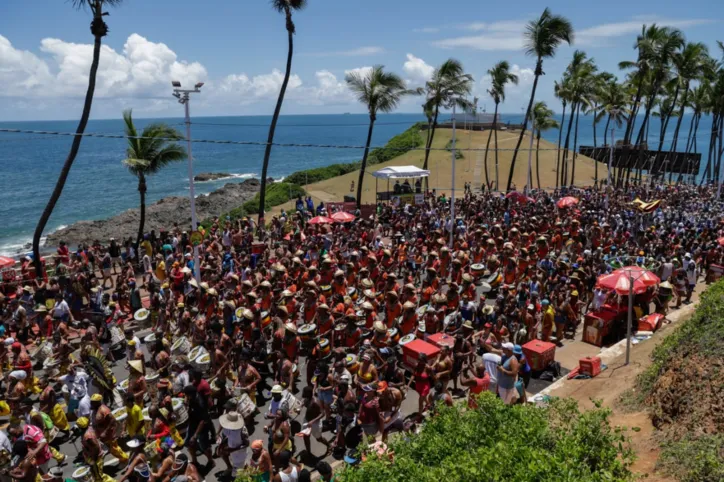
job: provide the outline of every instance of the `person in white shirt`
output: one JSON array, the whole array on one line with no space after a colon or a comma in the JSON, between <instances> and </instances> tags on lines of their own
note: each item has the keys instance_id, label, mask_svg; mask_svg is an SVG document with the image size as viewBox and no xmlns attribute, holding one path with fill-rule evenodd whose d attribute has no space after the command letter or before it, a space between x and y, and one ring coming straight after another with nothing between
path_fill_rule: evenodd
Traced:
<instances>
[{"instance_id":1,"label":"person in white shirt","mask_svg":"<svg viewBox=\"0 0 724 482\"><path fill-rule=\"evenodd\" d=\"M500 355L492 353L485 353L483 356L483 360L485 367L485 371L489 374L490 378L489 391L496 394L497 388L497 377L498 371L497 367L503 361Z\"/></svg>"},{"instance_id":2,"label":"person in white shirt","mask_svg":"<svg viewBox=\"0 0 724 482\"><path fill-rule=\"evenodd\" d=\"M227 466L227 473L233 473L244 466L247 458L247 449L249 445L249 435L244 420L238 412L232 410L222 415L219 419L219 423L223 437L219 448L223 459Z\"/></svg>"},{"instance_id":3,"label":"person in white shirt","mask_svg":"<svg viewBox=\"0 0 724 482\"><path fill-rule=\"evenodd\" d=\"M78 407L75 412L77 418L85 417L90 419L91 413L91 403L90 396L86 393L84 397L82 397L78 403Z\"/></svg>"},{"instance_id":4,"label":"person in white shirt","mask_svg":"<svg viewBox=\"0 0 724 482\"><path fill-rule=\"evenodd\" d=\"M64 321L68 321L72 320L72 317L68 303L63 299L62 295L58 294L55 299L55 304L52 310L52 314L53 318L60 319Z\"/></svg>"},{"instance_id":5,"label":"person in white shirt","mask_svg":"<svg viewBox=\"0 0 724 482\"><path fill-rule=\"evenodd\" d=\"M88 386L89 376L84 370L71 366L68 374L58 378L58 380L65 384L70 395L68 407L68 412L72 413L78 408L82 399L87 398L88 407L90 407L90 401L88 397Z\"/></svg>"}]
</instances>

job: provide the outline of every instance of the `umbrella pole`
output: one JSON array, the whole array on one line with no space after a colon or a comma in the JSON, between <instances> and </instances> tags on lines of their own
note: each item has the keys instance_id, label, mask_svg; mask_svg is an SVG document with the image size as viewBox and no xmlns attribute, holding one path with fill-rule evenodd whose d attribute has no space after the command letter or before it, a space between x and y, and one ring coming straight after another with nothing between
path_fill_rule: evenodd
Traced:
<instances>
[{"instance_id":1,"label":"umbrella pole","mask_svg":"<svg viewBox=\"0 0 724 482\"><path fill-rule=\"evenodd\" d=\"M630 360L631 338L632 334L633 302L633 285L634 281L630 269L628 273L629 277L629 295L628 306L627 329L626 359L625 365L628 365Z\"/></svg>"}]
</instances>

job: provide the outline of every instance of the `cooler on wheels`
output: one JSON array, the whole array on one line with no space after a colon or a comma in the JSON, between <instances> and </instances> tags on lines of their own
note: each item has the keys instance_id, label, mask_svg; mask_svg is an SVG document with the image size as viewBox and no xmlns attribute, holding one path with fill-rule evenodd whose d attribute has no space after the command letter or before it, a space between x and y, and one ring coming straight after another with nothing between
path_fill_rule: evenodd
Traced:
<instances>
[{"instance_id":1,"label":"cooler on wheels","mask_svg":"<svg viewBox=\"0 0 724 482\"><path fill-rule=\"evenodd\" d=\"M555 358L556 344L539 340L533 340L522 346L522 349L528 364L533 371L543 371Z\"/></svg>"},{"instance_id":2,"label":"cooler on wheels","mask_svg":"<svg viewBox=\"0 0 724 482\"><path fill-rule=\"evenodd\" d=\"M402 364L407 370L414 371L419 359L419 355L422 353L426 354L429 362L434 362L441 350L437 346L420 339L416 339L402 346L403 357L402 360Z\"/></svg>"},{"instance_id":3,"label":"cooler on wheels","mask_svg":"<svg viewBox=\"0 0 724 482\"><path fill-rule=\"evenodd\" d=\"M585 315L584 319L583 340L585 342L600 347L604 344L604 338L610 333L614 321L618 315L615 311L609 310L604 308L603 310L589 313Z\"/></svg>"},{"instance_id":4,"label":"cooler on wheels","mask_svg":"<svg viewBox=\"0 0 724 482\"><path fill-rule=\"evenodd\" d=\"M428 342L436 346L441 350L443 346L447 346L451 349L454 347L455 341L454 337L444 333L436 333L429 336L427 339Z\"/></svg>"}]
</instances>

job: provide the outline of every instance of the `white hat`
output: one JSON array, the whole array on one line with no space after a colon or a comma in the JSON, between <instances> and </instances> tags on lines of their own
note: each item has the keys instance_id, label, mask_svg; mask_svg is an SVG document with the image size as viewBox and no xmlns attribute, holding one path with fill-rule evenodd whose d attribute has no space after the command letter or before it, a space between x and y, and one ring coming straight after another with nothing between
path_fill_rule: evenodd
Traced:
<instances>
[{"instance_id":1,"label":"white hat","mask_svg":"<svg viewBox=\"0 0 724 482\"><path fill-rule=\"evenodd\" d=\"M502 349L512 351L514 348L514 344L509 342L508 342L501 344Z\"/></svg>"},{"instance_id":2,"label":"white hat","mask_svg":"<svg viewBox=\"0 0 724 482\"><path fill-rule=\"evenodd\" d=\"M271 390L271 393L274 394L281 394L283 391L283 389L281 385L274 385Z\"/></svg>"},{"instance_id":3,"label":"white hat","mask_svg":"<svg viewBox=\"0 0 724 482\"><path fill-rule=\"evenodd\" d=\"M690 253L686 253L684 257L687 258L691 258L691 254Z\"/></svg>"},{"instance_id":4,"label":"white hat","mask_svg":"<svg viewBox=\"0 0 724 482\"><path fill-rule=\"evenodd\" d=\"M245 424L244 420L240 417L238 412L234 411L230 411L219 418L219 423L222 428L232 430L237 430L242 428Z\"/></svg>"},{"instance_id":5,"label":"white hat","mask_svg":"<svg viewBox=\"0 0 724 482\"><path fill-rule=\"evenodd\" d=\"M23 370L14 370L16 371L12 371L9 375L11 378L15 378L17 380L25 380L27 377L27 373Z\"/></svg>"}]
</instances>

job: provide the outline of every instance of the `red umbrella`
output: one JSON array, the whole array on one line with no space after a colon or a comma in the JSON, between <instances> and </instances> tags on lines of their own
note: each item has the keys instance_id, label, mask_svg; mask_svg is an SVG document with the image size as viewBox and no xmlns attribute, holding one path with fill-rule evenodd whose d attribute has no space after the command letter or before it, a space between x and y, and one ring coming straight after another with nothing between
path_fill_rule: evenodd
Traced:
<instances>
[{"instance_id":1,"label":"red umbrella","mask_svg":"<svg viewBox=\"0 0 724 482\"><path fill-rule=\"evenodd\" d=\"M322 216L317 216L312 218L309 222L309 224L332 224L335 220L328 217Z\"/></svg>"},{"instance_id":2,"label":"red umbrella","mask_svg":"<svg viewBox=\"0 0 724 482\"><path fill-rule=\"evenodd\" d=\"M640 294L645 292L648 287L658 284L660 280L658 277L649 271L636 266L632 266L616 270L609 274L599 277L597 281L598 285L606 289L615 291L619 294L624 295L629 294L630 288L630 277L633 277L633 290L634 294Z\"/></svg>"},{"instance_id":3,"label":"red umbrella","mask_svg":"<svg viewBox=\"0 0 724 482\"><path fill-rule=\"evenodd\" d=\"M341 223L345 223L354 221L356 219L355 216L349 213L342 211L335 213L331 215L331 219Z\"/></svg>"},{"instance_id":4,"label":"red umbrella","mask_svg":"<svg viewBox=\"0 0 724 482\"><path fill-rule=\"evenodd\" d=\"M8 257L2 256L0 256L0 269L14 266L16 262L14 259Z\"/></svg>"},{"instance_id":5,"label":"red umbrella","mask_svg":"<svg viewBox=\"0 0 724 482\"><path fill-rule=\"evenodd\" d=\"M722 237L718 239L718 243L720 246L724 246L724 237Z\"/></svg>"},{"instance_id":6,"label":"red umbrella","mask_svg":"<svg viewBox=\"0 0 724 482\"><path fill-rule=\"evenodd\" d=\"M512 191L506 195L506 198L513 200L515 202L522 203L520 204L525 204L529 202L535 202L535 200L531 198L524 195L524 194L517 191Z\"/></svg>"},{"instance_id":7,"label":"red umbrella","mask_svg":"<svg viewBox=\"0 0 724 482\"><path fill-rule=\"evenodd\" d=\"M569 207L576 205L580 202L577 198L571 196L567 196L558 200L556 204L558 208L562 208Z\"/></svg>"}]
</instances>

